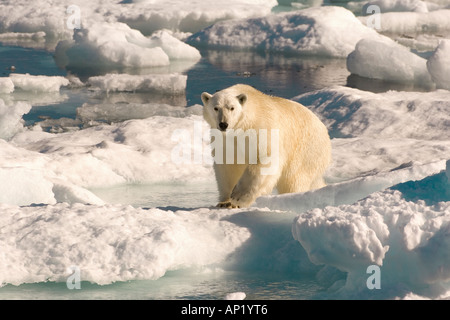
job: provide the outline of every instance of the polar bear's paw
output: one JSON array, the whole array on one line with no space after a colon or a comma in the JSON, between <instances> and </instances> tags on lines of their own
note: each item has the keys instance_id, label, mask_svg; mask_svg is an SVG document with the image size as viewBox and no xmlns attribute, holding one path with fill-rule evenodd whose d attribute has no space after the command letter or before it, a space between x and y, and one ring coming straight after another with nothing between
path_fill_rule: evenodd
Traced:
<instances>
[{"instance_id":1,"label":"polar bear's paw","mask_svg":"<svg viewBox=\"0 0 450 320\"><path fill-rule=\"evenodd\" d=\"M223 208L231 209L236 208L240 208L239 206L234 204L230 201L229 200L227 201L219 202L216 206L216 207Z\"/></svg>"}]
</instances>

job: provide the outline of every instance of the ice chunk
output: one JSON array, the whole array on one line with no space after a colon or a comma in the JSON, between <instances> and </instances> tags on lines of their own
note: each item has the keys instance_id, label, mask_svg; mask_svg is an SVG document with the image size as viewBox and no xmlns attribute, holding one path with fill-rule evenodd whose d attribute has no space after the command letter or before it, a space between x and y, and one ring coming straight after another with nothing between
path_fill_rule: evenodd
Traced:
<instances>
[{"instance_id":1,"label":"ice chunk","mask_svg":"<svg viewBox=\"0 0 450 320\"><path fill-rule=\"evenodd\" d=\"M343 271L350 272L351 270L374 264L382 265L385 255L390 246L384 245L389 234L388 228L383 223L383 214L376 212L368 212L364 214L355 214L354 208L347 206L348 211L336 209L329 207L323 210L315 209L298 216L293 227L293 235L295 239L299 241L308 253L312 262L318 264L325 264L333 266Z\"/></svg>"},{"instance_id":2,"label":"ice chunk","mask_svg":"<svg viewBox=\"0 0 450 320\"><path fill-rule=\"evenodd\" d=\"M279 210L296 212L300 213L317 208L323 209L327 206L336 206L346 204L351 204L370 195L371 194L383 190L396 184L411 180L418 180L440 172L444 166L444 160L439 162L422 165L412 165L409 167L388 172L382 172L363 177L358 177L347 181L331 184L318 190L301 193L274 195L260 197L255 201L255 206L261 208L268 208L271 210Z\"/></svg>"},{"instance_id":3,"label":"ice chunk","mask_svg":"<svg viewBox=\"0 0 450 320\"><path fill-rule=\"evenodd\" d=\"M93 88L108 92L122 91L139 92L152 92L176 94L182 93L186 90L187 77L186 75L174 74L163 74L141 75L117 74L106 74L108 75L91 77L88 80L88 84Z\"/></svg>"},{"instance_id":4,"label":"ice chunk","mask_svg":"<svg viewBox=\"0 0 450 320\"><path fill-rule=\"evenodd\" d=\"M34 168L24 168L18 167L12 168L4 167L0 167L0 203L6 203L18 205L29 205L35 203L55 204L56 202L52 190L53 185L49 180L45 178L42 171L37 170Z\"/></svg>"},{"instance_id":5,"label":"ice chunk","mask_svg":"<svg viewBox=\"0 0 450 320\"><path fill-rule=\"evenodd\" d=\"M140 31L131 28L123 23L106 23L97 22L74 32L73 41L61 41L56 48L55 54L58 64L62 66L75 67L147 67L168 66L172 60L186 60L195 62L201 58L200 54L198 50L188 45L173 37L166 32L161 32L150 38L145 37Z\"/></svg>"},{"instance_id":6,"label":"ice chunk","mask_svg":"<svg viewBox=\"0 0 450 320\"><path fill-rule=\"evenodd\" d=\"M264 16L270 13L272 8L277 5L277 0L231 0L224 2L212 0L195 0L187 2L180 0L149 0L145 1L130 1L126 8L115 6L115 15L119 21L124 22L147 35L161 29L177 30L192 33L200 30L219 21Z\"/></svg>"},{"instance_id":7,"label":"ice chunk","mask_svg":"<svg viewBox=\"0 0 450 320\"><path fill-rule=\"evenodd\" d=\"M55 201L59 203L71 203L69 204L77 203L81 203L97 205L102 205L106 203L102 200L91 192L86 189L69 183L64 181L55 181L52 187L52 191L54 195Z\"/></svg>"},{"instance_id":8,"label":"ice chunk","mask_svg":"<svg viewBox=\"0 0 450 320\"><path fill-rule=\"evenodd\" d=\"M318 115L327 127L332 138L333 162L326 174L326 181L335 182L371 176L377 173L389 171L408 163L425 164L447 159L450 151L450 137L448 127L450 119L448 91L440 90L426 93L420 92L401 92L391 91L377 94L345 87L334 87L326 89L310 92L293 99L309 108Z\"/></svg>"},{"instance_id":9,"label":"ice chunk","mask_svg":"<svg viewBox=\"0 0 450 320\"><path fill-rule=\"evenodd\" d=\"M246 296L247 295L243 292L233 292L235 293L230 293L226 295L225 300L244 300Z\"/></svg>"},{"instance_id":10,"label":"ice chunk","mask_svg":"<svg viewBox=\"0 0 450 320\"><path fill-rule=\"evenodd\" d=\"M155 116L180 117L187 117L191 115L202 115L202 106L198 105L187 107L179 107L163 104L152 103L148 104L126 103L117 103L113 104L109 103L95 104L89 104L85 103L81 107L77 108L77 116L83 123L87 123L92 120L97 121L104 121L110 123L133 119L143 119Z\"/></svg>"},{"instance_id":11,"label":"ice chunk","mask_svg":"<svg viewBox=\"0 0 450 320\"><path fill-rule=\"evenodd\" d=\"M30 6L28 2L21 0L17 1L5 0L7 1L2 1L0 9L0 33L6 33L35 34L42 38L42 34L43 32L50 38L64 37L70 34L70 30L65 25L65 13L67 5L61 2L57 4L45 1L39 2L39 10L36 10L36 6Z\"/></svg>"},{"instance_id":12,"label":"ice chunk","mask_svg":"<svg viewBox=\"0 0 450 320\"><path fill-rule=\"evenodd\" d=\"M1 98L0 101L0 139L5 139L7 140L13 137L19 131L23 130L23 124L22 115L28 113L31 109L31 105L25 102L17 102L11 105L7 105Z\"/></svg>"},{"instance_id":13,"label":"ice chunk","mask_svg":"<svg viewBox=\"0 0 450 320\"><path fill-rule=\"evenodd\" d=\"M14 84L9 77L0 77L0 93L10 93L14 91Z\"/></svg>"},{"instance_id":14,"label":"ice chunk","mask_svg":"<svg viewBox=\"0 0 450 320\"><path fill-rule=\"evenodd\" d=\"M436 84L438 88L450 90L450 40L441 40L437 48L427 62L427 67L430 74L433 80Z\"/></svg>"},{"instance_id":15,"label":"ice chunk","mask_svg":"<svg viewBox=\"0 0 450 320\"><path fill-rule=\"evenodd\" d=\"M217 23L191 36L187 42L203 45L234 49L254 49L263 51L282 52L293 54L303 54L320 56L345 57L354 49L357 42L365 37L376 37L377 33L372 29L361 23L350 11L340 7L326 6L285 13L274 14L261 18L242 20L234 20Z\"/></svg>"},{"instance_id":16,"label":"ice chunk","mask_svg":"<svg viewBox=\"0 0 450 320\"><path fill-rule=\"evenodd\" d=\"M188 45L183 42L179 40L166 31L162 30L157 32L156 32L149 38L151 45L161 47L168 56L171 61L176 60L189 60L196 61L201 58L199 51L193 47Z\"/></svg>"},{"instance_id":17,"label":"ice chunk","mask_svg":"<svg viewBox=\"0 0 450 320\"><path fill-rule=\"evenodd\" d=\"M311 108L318 114L328 127L332 136L341 137L371 136L375 138L408 138L430 140L450 140L450 134L448 127L450 120L450 105L448 91L440 90L429 92L402 92L390 91L378 94L345 87L333 87L326 89L310 92L294 98L294 100Z\"/></svg>"},{"instance_id":18,"label":"ice chunk","mask_svg":"<svg viewBox=\"0 0 450 320\"><path fill-rule=\"evenodd\" d=\"M218 21L229 19L261 16L269 14L272 8L277 5L277 0L232 0L228 1L202 0L185 1L180 0L116 1L111 0L94 2L88 0L68 1L39 1L39 11L26 0L3 0L0 5L0 32L30 33L45 32L46 38L45 48L50 49L56 45L55 41L63 39L70 39L73 33L74 22L78 14L81 21L81 26L85 27L92 22L123 22L147 35L162 29L192 33L200 30ZM76 10L68 10L70 6L75 6Z\"/></svg>"},{"instance_id":19,"label":"ice chunk","mask_svg":"<svg viewBox=\"0 0 450 320\"><path fill-rule=\"evenodd\" d=\"M62 86L66 86L70 84L69 80L64 77L60 76L46 76L38 75L20 74L10 74L10 78L16 88L19 88L25 91L40 92L58 92Z\"/></svg>"},{"instance_id":20,"label":"ice chunk","mask_svg":"<svg viewBox=\"0 0 450 320\"><path fill-rule=\"evenodd\" d=\"M412 82L419 83L423 85L430 85L432 82L426 67L426 60L413 53L407 48L399 44L388 38L380 38L378 39L363 39L358 42L354 51L349 54L347 58L347 68L353 74L368 78L402 82Z\"/></svg>"},{"instance_id":21,"label":"ice chunk","mask_svg":"<svg viewBox=\"0 0 450 320\"><path fill-rule=\"evenodd\" d=\"M414 37L418 34L429 34L446 35L450 33L450 9L444 9L428 12L391 12L381 13L379 17L380 27L379 32L392 35L408 35ZM365 16L358 17L362 23L366 25L369 19L374 19L371 15Z\"/></svg>"},{"instance_id":22,"label":"ice chunk","mask_svg":"<svg viewBox=\"0 0 450 320\"><path fill-rule=\"evenodd\" d=\"M363 6L363 12L368 12L367 8L370 6L378 6L381 12L405 12L403 11L412 12L428 12L428 6L436 9L440 7L435 4L431 3L427 3L421 0L373 0L375 1L370 1Z\"/></svg>"},{"instance_id":23,"label":"ice chunk","mask_svg":"<svg viewBox=\"0 0 450 320\"><path fill-rule=\"evenodd\" d=\"M158 279L171 270L199 267L221 263L251 236L247 229L221 219L229 213L225 212L209 215L209 209L166 211L155 209L137 209L130 206L114 205L88 205L63 203L50 206L21 207L10 205L0 204L0 224L2 228L0 260L0 285L29 283L45 281L55 281L65 283L73 270L67 274L67 269L70 265L79 269L81 281L88 281L100 284L108 284L118 281L146 279Z\"/></svg>"},{"instance_id":24,"label":"ice chunk","mask_svg":"<svg viewBox=\"0 0 450 320\"><path fill-rule=\"evenodd\" d=\"M209 134L208 126L201 116L193 115L186 118L156 116L145 119L131 120L109 125L101 125L78 131L67 132L58 134L48 134L35 140L35 133L28 131L15 136L13 142L21 147L44 154L48 159L45 168L49 176L56 176L70 183L84 188L95 187L106 187L126 183L145 183L166 181L209 181L213 179L211 164L203 159L210 159L209 141L203 138ZM173 154L186 139L190 139L179 158L174 158Z\"/></svg>"},{"instance_id":25,"label":"ice chunk","mask_svg":"<svg viewBox=\"0 0 450 320\"><path fill-rule=\"evenodd\" d=\"M79 203L103 204L103 201L87 190L79 186L73 184L62 176L60 172L53 171L49 168L50 158L40 153L24 149L17 147L12 144L0 139L0 182L0 203L5 203L17 205L46 204L55 204L56 202ZM49 134L34 131L29 134L34 135L36 140L42 139Z\"/></svg>"},{"instance_id":26,"label":"ice chunk","mask_svg":"<svg viewBox=\"0 0 450 320\"><path fill-rule=\"evenodd\" d=\"M45 48L45 39L46 33L42 31L32 32L27 33L19 32L8 32L0 34L0 42L5 45L14 46L19 46L29 48L37 48L41 49Z\"/></svg>"},{"instance_id":27,"label":"ice chunk","mask_svg":"<svg viewBox=\"0 0 450 320\"><path fill-rule=\"evenodd\" d=\"M349 273L346 282L340 291L340 297L347 294L348 297L375 296L383 291L384 298L394 295L401 296L411 292L429 297L437 298L448 291L450 283L450 266L448 226L450 225L450 202L441 202L431 206L422 201L412 202L404 200L402 193L396 190L388 190L376 193L358 202L351 204L312 210L298 216L293 225L292 231L294 238L300 242L313 262L336 267ZM381 273L381 289L378 293L368 290L366 283L370 275L368 266L379 265ZM442 192L434 188L445 185L441 183L445 176L443 172L427 178L434 179L436 183L431 184L432 188L420 188L424 193Z\"/></svg>"}]
</instances>

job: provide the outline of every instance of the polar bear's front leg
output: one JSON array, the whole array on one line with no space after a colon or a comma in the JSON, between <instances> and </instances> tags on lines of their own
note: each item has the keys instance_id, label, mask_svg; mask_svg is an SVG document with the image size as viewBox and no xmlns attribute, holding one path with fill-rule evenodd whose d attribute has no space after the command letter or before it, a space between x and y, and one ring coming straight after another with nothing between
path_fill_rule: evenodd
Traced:
<instances>
[{"instance_id":1,"label":"polar bear's front leg","mask_svg":"<svg viewBox=\"0 0 450 320\"><path fill-rule=\"evenodd\" d=\"M230 205L232 207L247 207L251 205L256 199L258 197L262 195L271 193L273 189L276 185L279 177L278 175L261 175L261 165L249 165L236 185L233 190L231 194Z\"/></svg>"},{"instance_id":2,"label":"polar bear's front leg","mask_svg":"<svg viewBox=\"0 0 450 320\"><path fill-rule=\"evenodd\" d=\"M236 165L218 164L214 164L214 168L216 177L218 183L219 195L219 202L216 207L225 208L235 208L238 206L232 206L230 201L231 199L231 193L233 189L238 182L246 168L246 165Z\"/></svg>"}]
</instances>

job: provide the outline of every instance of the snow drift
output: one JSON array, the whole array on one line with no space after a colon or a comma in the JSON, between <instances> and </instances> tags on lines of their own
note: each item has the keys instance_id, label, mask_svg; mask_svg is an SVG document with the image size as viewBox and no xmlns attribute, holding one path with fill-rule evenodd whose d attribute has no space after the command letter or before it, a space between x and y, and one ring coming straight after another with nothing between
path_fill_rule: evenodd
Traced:
<instances>
[{"instance_id":1,"label":"snow drift","mask_svg":"<svg viewBox=\"0 0 450 320\"><path fill-rule=\"evenodd\" d=\"M348 297L403 297L409 292L433 298L446 297L450 288L449 252L450 200L450 184L445 171L415 183L414 193L416 198L414 202L406 200L408 189L400 185L388 190L375 193L364 199L353 204L312 210L298 216L293 225L292 231L294 238L302 244L312 262L334 267L348 273L346 281L337 291ZM368 277L367 268L372 265L381 266L381 290L369 291L366 282ZM427 204L423 199L435 193L439 195L432 204ZM450 160L447 167L447 173L450 169Z\"/></svg>"},{"instance_id":2,"label":"snow drift","mask_svg":"<svg viewBox=\"0 0 450 320\"><path fill-rule=\"evenodd\" d=\"M195 211L165 211L158 209L137 209L130 206L108 205L103 206L61 203L53 206L40 206L20 207L1 203L0 223L2 227L0 261L0 286L8 283L18 285L24 283L52 281L66 281L68 275L67 268L74 265L80 269L82 280L103 284L109 284L113 282L141 279L156 279L164 275L167 271L176 269L200 267L221 262L250 236L247 230L220 219L228 213L223 211L214 215L208 215L208 209L199 209Z\"/></svg>"}]
</instances>

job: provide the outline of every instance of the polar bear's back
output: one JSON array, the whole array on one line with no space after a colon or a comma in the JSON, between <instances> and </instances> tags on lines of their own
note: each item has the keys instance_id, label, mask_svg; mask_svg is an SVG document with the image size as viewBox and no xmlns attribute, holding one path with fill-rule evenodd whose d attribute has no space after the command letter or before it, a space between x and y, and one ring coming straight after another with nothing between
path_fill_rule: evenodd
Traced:
<instances>
[{"instance_id":1,"label":"polar bear's back","mask_svg":"<svg viewBox=\"0 0 450 320\"><path fill-rule=\"evenodd\" d=\"M233 90L232 95L246 94L248 98L245 112L247 118L253 119L253 128L280 129L285 130L290 128L292 130L309 127L313 130L325 131L328 136L327 129L315 114L310 110L301 104L291 100L266 94L248 85L242 84L237 84L225 90ZM229 95L231 92L227 92Z\"/></svg>"},{"instance_id":2,"label":"polar bear's back","mask_svg":"<svg viewBox=\"0 0 450 320\"><path fill-rule=\"evenodd\" d=\"M293 187L291 182L288 187L280 185L277 188L289 190L304 191L308 190L312 187L316 188L324 185L322 175L331 162L331 143L327 128L313 112L298 102L283 98L269 95L263 93L250 86L244 85L235 85L236 92L244 93L248 96L246 113L255 121L252 125L254 127L270 129L280 129L280 146L283 157L286 164L282 176L286 177L285 181L291 181L293 176L301 177L302 182L298 181L298 186ZM305 179L306 175L310 177L311 182ZM303 180L307 183L303 185Z\"/></svg>"}]
</instances>

